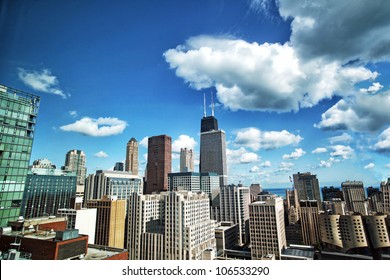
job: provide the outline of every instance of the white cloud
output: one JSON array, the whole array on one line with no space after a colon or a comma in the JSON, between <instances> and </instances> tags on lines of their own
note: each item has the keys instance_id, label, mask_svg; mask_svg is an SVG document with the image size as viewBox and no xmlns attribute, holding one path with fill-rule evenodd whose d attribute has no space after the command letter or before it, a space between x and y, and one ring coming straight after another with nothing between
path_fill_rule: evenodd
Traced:
<instances>
[{"instance_id":1,"label":"white cloud","mask_svg":"<svg viewBox=\"0 0 390 280\"><path fill-rule=\"evenodd\" d=\"M314 154L326 153L328 151L327 149L322 147L319 147L312 151L313 155Z\"/></svg>"},{"instance_id":2,"label":"white cloud","mask_svg":"<svg viewBox=\"0 0 390 280\"><path fill-rule=\"evenodd\" d=\"M358 94L354 98L350 98L346 100L342 99L323 114L322 113L321 121L317 124L315 126L322 129L327 130L350 129L355 131L364 132L368 131L372 132L377 131L390 122L390 110L386 109L390 107L390 91L386 91L374 95Z\"/></svg>"},{"instance_id":3,"label":"white cloud","mask_svg":"<svg viewBox=\"0 0 390 280\"><path fill-rule=\"evenodd\" d=\"M59 82L57 77L51 74L51 71L48 69L43 69L41 72L37 71L29 71L22 68L18 68L18 76L21 81L28 86L35 90L42 92L49 93L60 96L65 99L67 96L58 86Z\"/></svg>"},{"instance_id":4,"label":"white cloud","mask_svg":"<svg viewBox=\"0 0 390 280\"><path fill-rule=\"evenodd\" d=\"M366 89L367 88L361 88L360 91L364 93L375 93L383 88L383 84L382 86L379 82L374 82L373 85L372 85Z\"/></svg>"},{"instance_id":5,"label":"white cloud","mask_svg":"<svg viewBox=\"0 0 390 280\"><path fill-rule=\"evenodd\" d=\"M262 165L260 166L265 167L271 167L272 165L270 161L266 161L260 164Z\"/></svg>"},{"instance_id":6,"label":"white cloud","mask_svg":"<svg viewBox=\"0 0 390 280\"><path fill-rule=\"evenodd\" d=\"M390 153L390 127L389 127L383 131L379 136L379 141L374 145L374 149L379 152L384 153Z\"/></svg>"},{"instance_id":7,"label":"white cloud","mask_svg":"<svg viewBox=\"0 0 390 280\"><path fill-rule=\"evenodd\" d=\"M293 168L294 164L289 162L281 162L279 166L278 172L287 172L292 171L292 166Z\"/></svg>"},{"instance_id":8,"label":"white cloud","mask_svg":"<svg viewBox=\"0 0 390 280\"><path fill-rule=\"evenodd\" d=\"M94 156L100 158L107 158L108 156L104 151L100 151L96 153L95 152Z\"/></svg>"},{"instance_id":9,"label":"white cloud","mask_svg":"<svg viewBox=\"0 0 390 280\"><path fill-rule=\"evenodd\" d=\"M329 142L332 144L339 142L344 142L348 143L349 142L353 139L352 136L347 133L343 132L345 133L342 133L341 135L328 138Z\"/></svg>"},{"instance_id":10,"label":"white cloud","mask_svg":"<svg viewBox=\"0 0 390 280\"><path fill-rule=\"evenodd\" d=\"M255 151L262 149L266 149L268 150L290 145L296 145L303 139L300 135L295 135L285 130L279 131L262 131L256 128L251 127L237 131L236 135L236 139L234 141L235 144L250 148Z\"/></svg>"},{"instance_id":11,"label":"white cloud","mask_svg":"<svg viewBox=\"0 0 390 280\"><path fill-rule=\"evenodd\" d=\"M247 152L249 153L246 153L242 155L241 155L240 159L240 163L244 163L242 164L257 162L259 160L259 156L256 154L251 152Z\"/></svg>"},{"instance_id":12,"label":"white cloud","mask_svg":"<svg viewBox=\"0 0 390 280\"><path fill-rule=\"evenodd\" d=\"M78 115L77 111L73 111L75 110L71 111L68 112L71 117L75 117L74 118L78 116Z\"/></svg>"},{"instance_id":13,"label":"white cloud","mask_svg":"<svg viewBox=\"0 0 390 280\"><path fill-rule=\"evenodd\" d=\"M389 163L385 165L386 168L390 168L390 163Z\"/></svg>"},{"instance_id":14,"label":"white cloud","mask_svg":"<svg viewBox=\"0 0 390 280\"><path fill-rule=\"evenodd\" d=\"M197 143L194 138L191 137L186 135L181 135L177 138L179 139L174 140L172 144L172 152L176 153L180 153L181 148L185 148L194 150L194 148L197 144Z\"/></svg>"},{"instance_id":15,"label":"white cloud","mask_svg":"<svg viewBox=\"0 0 390 280\"><path fill-rule=\"evenodd\" d=\"M88 117L84 117L74 123L66 125L60 127L61 130L66 131L78 132L84 135L96 137L110 136L120 134L123 132L127 125L125 121L114 118L107 117L103 118L93 119Z\"/></svg>"},{"instance_id":16,"label":"white cloud","mask_svg":"<svg viewBox=\"0 0 390 280\"><path fill-rule=\"evenodd\" d=\"M340 157L344 159L348 159L353 157L354 155L354 151L350 146L338 145L337 145L329 147L334 151L329 154L333 157Z\"/></svg>"},{"instance_id":17,"label":"white cloud","mask_svg":"<svg viewBox=\"0 0 390 280\"><path fill-rule=\"evenodd\" d=\"M148 136L144 137L139 143L139 146L141 146L145 148L148 148L148 139L149 137Z\"/></svg>"},{"instance_id":18,"label":"white cloud","mask_svg":"<svg viewBox=\"0 0 390 280\"><path fill-rule=\"evenodd\" d=\"M334 163L340 162L340 160L338 159L336 159L332 157L329 158L329 159L325 161L323 160L320 161L319 167L327 168L331 167Z\"/></svg>"},{"instance_id":19,"label":"white cloud","mask_svg":"<svg viewBox=\"0 0 390 280\"><path fill-rule=\"evenodd\" d=\"M301 157L305 154L307 153L302 149L300 148L296 148L295 151L290 154L284 154L283 157L284 160L295 159L297 159Z\"/></svg>"},{"instance_id":20,"label":"white cloud","mask_svg":"<svg viewBox=\"0 0 390 280\"><path fill-rule=\"evenodd\" d=\"M367 164L365 167L364 165L364 169L371 169L375 168L375 164L374 163L371 163Z\"/></svg>"}]
</instances>

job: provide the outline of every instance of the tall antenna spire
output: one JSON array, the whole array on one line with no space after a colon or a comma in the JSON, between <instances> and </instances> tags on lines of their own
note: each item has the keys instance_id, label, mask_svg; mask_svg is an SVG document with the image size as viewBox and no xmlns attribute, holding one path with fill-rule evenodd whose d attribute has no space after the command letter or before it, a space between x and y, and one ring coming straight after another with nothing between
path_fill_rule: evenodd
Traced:
<instances>
[{"instance_id":1,"label":"tall antenna spire","mask_svg":"<svg viewBox=\"0 0 390 280\"><path fill-rule=\"evenodd\" d=\"M214 109L213 94L211 90L211 102L212 116L214 116Z\"/></svg>"},{"instance_id":2,"label":"tall antenna spire","mask_svg":"<svg viewBox=\"0 0 390 280\"><path fill-rule=\"evenodd\" d=\"M206 101L205 92L204 95L204 117L206 117Z\"/></svg>"}]
</instances>

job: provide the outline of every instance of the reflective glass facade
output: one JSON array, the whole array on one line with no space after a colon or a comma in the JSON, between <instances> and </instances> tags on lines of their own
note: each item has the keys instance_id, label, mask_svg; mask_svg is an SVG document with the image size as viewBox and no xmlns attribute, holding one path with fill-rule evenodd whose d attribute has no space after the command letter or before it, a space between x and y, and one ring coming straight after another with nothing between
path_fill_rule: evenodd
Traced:
<instances>
[{"instance_id":1,"label":"reflective glass facade","mask_svg":"<svg viewBox=\"0 0 390 280\"><path fill-rule=\"evenodd\" d=\"M21 205L32 147L36 119L39 107L40 97L1 85L0 86L0 226L6 226L9 220L16 220L20 214Z\"/></svg>"}]
</instances>

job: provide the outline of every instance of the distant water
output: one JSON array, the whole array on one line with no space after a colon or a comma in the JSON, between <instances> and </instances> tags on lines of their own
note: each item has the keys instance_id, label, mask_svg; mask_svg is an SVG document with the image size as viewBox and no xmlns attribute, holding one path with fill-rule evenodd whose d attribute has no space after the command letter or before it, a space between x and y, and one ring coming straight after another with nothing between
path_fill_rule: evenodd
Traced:
<instances>
[{"instance_id":1,"label":"distant water","mask_svg":"<svg viewBox=\"0 0 390 280\"><path fill-rule=\"evenodd\" d=\"M267 191L273 194L277 195L281 197L283 197L283 199L285 199L286 193L286 188L271 188L267 189L263 189L263 191Z\"/></svg>"}]
</instances>

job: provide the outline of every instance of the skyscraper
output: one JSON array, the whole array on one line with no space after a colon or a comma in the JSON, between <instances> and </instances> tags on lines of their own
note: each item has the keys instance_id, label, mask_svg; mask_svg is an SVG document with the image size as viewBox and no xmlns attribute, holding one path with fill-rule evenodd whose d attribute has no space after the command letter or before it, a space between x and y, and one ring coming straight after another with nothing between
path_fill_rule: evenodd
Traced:
<instances>
[{"instance_id":1,"label":"skyscraper","mask_svg":"<svg viewBox=\"0 0 390 280\"><path fill-rule=\"evenodd\" d=\"M172 144L171 146L172 141L171 137L166 135L160 135L158 136L149 137L148 142L148 156L146 176L146 183L145 194L150 194L154 192L163 191L168 190L168 175L171 171L171 162L172 154L171 156Z\"/></svg>"},{"instance_id":2,"label":"skyscraper","mask_svg":"<svg viewBox=\"0 0 390 280\"><path fill-rule=\"evenodd\" d=\"M84 152L80 150L71 150L67 152L65 159L65 164L62 168L63 170L72 172L76 172L77 178L77 188L76 193L77 195L82 197L84 193L84 188L87 170L86 167L86 156Z\"/></svg>"},{"instance_id":3,"label":"skyscraper","mask_svg":"<svg viewBox=\"0 0 390 280\"><path fill-rule=\"evenodd\" d=\"M131 138L128 142L127 145L126 154L125 167L125 171L132 172L133 175L138 175L138 143L135 138Z\"/></svg>"},{"instance_id":4,"label":"skyscraper","mask_svg":"<svg viewBox=\"0 0 390 280\"><path fill-rule=\"evenodd\" d=\"M32 148L36 119L39 107L40 97L15 89L0 84L0 226L6 226L9 220L16 220L20 214L22 200L30 158Z\"/></svg>"},{"instance_id":5,"label":"skyscraper","mask_svg":"<svg viewBox=\"0 0 390 280\"><path fill-rule=\"evenodd\" d=\"M304 173L300 173L298 172L297 174L293 174L294 187L297 191L298 195L298 200L316 200L318 203L319 206L321 203L320 191L319 184L317 177L313 173L313 176L310 172Z\"/></svg>"},{"instance_id":6,"label":"skyscraper","mask_svg":"<svg viewBox=\"0 0 390 280\"><path fill-rule=\"evenodd\" d=\"M250 229L251 251L252 260L260 259L269 254L273 254L278 258L280 258L282 249L287 247L285 231L284 211L283 200L281 197L275 197L267 200L255 202L249 205L250 223Z\"/></svg>"},{"instance_id":7,"label":"skyscraper","mask_svg":"<svg viewBox=\"0 0 390 280\"><path fill-rule=\"evenodd\" d=\"M246 244L249 240L249 209L248 205L250 204L250 192L249 188L240 186L231 185L227 186L220 187L220 221L228 221L233 222L239 225L239 239L240 245Z\"/></svg>"},{"instance_id":8,"label":"skyscraper","mask_svg":"<svg viewBox=\"0 0 390 280\"><path fill-rule=\"evenodd\" d=\"M343 195L348 211L352 212L356 212L361 214L363 215L367 215L368 213L368 202L366 202L366 197L363 182L359 181L347 181L341 183Z\"/></svg>"},{"instance_id":9,"label":"skyscraper","mask_svg":"<svg viewBox=\"0 0 390 280\"><path fill-rule=\"evenodd\" d=\"M390 178L388 178L387 182L381 182L380 189L382 193L383 205L383 212L386 214L390 215Z\"/></svg>"},{"instance_id":10,"label":"skyscraper","mask_svg":"<svg viewBox=\"0 0 390 280\"><path fill-rule=\"evenodd\" d=\"M194 170L194 164L193 151L190 149L184 148L184 149L182 148L180 152L180 172L193 172Z\"/></svg>"},{"instance_id":11,"label":"skyscraper","mask_svg":"<svg viewBox=\"0 0 390 280\"><path fill-rule=\"evenodd\" d=\"M300 203L300 211L299 211L302 230L303 242L306 245L317 245L320 241L321 235L320 237L319 216L319 206L317 200L301 200Z\"/></svg>"}]
</instances>

